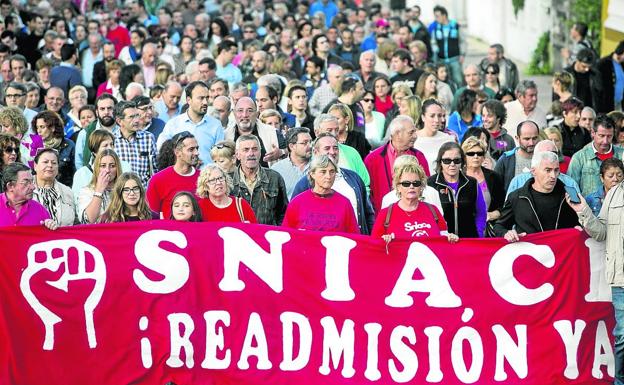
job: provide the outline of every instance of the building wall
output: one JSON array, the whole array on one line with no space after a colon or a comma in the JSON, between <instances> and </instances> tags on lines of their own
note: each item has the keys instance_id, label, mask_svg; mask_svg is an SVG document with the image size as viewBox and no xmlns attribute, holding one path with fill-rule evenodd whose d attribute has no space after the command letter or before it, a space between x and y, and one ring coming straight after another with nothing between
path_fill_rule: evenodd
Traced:
<instances>
[{"instance_id":1,"label":"building wall","mask_svg":"<svg viewBox=\"0 0 624 385\"><path fill-rule=\"evenodd\" d=\"M624 19L622 18L624 11L624 5L622 0L603 0L602 5L602 18L601 41L601 49L600 56L605 56L614 51L618 43L624 39Z\"/></svg>"},{"instance_id":2,"label":"building wall","mask_svg":"<svg viewBox=\"0 0 624 385\"><path fill-rule=\"evenodd\" d=\"M551 27L550 0L526 0L523 10L518 11L517 19L514 15L511 0L466 0L465 11L468 31L473 36L479 38L489 44L500 43L505 47L506 56L523 62L528 63L540 37L545 32Z\"/></svg>"}]
</instances>

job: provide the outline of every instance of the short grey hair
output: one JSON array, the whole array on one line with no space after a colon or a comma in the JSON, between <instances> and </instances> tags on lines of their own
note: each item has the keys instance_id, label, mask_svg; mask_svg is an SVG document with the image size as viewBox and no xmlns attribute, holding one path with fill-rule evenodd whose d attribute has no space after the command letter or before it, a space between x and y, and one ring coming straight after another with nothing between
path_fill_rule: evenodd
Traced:
<instances>
[{"instance_id":1,"label":"short grey hair","mask_svg":"<svg viewBox=\"0 0 624 385\"><path fill-rule=\"evenodd\" d=\"M257 136L253 135L240 135L236 141L235 146L236 151L238 151L240 147L240 143L244 141L251 141L251 140L255 141L258 146L259 149L261 149L261 145L260 140Z\"/></svg>"},{"instance_id":2,"label":"short grey hair","mask_svg":"<svg viewBox=\"0 0 624 385\"><path fill-rule=\"evenodd\" d=\"M414 121L410 116L404 115L397 115L391 122L388 127L388 131L389 131L391 137L403 129L403 125L404 123L408 123L414 126L415 126L415 122Z\"/></svg>"},{"instance_id":3,"label":"short grey hair","mask_svg":"<svg viewBox=\"0 0 624 385\"><path fill-rule=\"evenodd\" d=\"M130 93L128 91L134 88L138 89L139 90L141 95L145 95L145 89L143 85L137 82L132 82L127 85L125 92L126 94Z\"/></svg>"},{"instance_id":4,"label":"short grey hair","mask_svg":"<svg viewBox=\"0 0 624 385\"><path fill-rule=\"evenodd\" d=\"M592 114L593 118L597 117L596 116L596 113L594 109L591 107L587 106L583 108L581 113L588 111Z\"/></svg>"},{"instance_id":5,"label":"short grey hair","mask_svg":"<svg viewBox=\"0 0 624 385\"><path fill-rule=\"evenodd\" d=\"M320 129L321 124L322 124L329 121L333 121L338 122L338 120L335 116L325 113L321 113L315 118L314 123L314 128L315 134L318 129Z\"/></svg>"},{"instance_id":6,"label":"short grey hair","mask_svg":"<svg viewBox=\"0 0 624 385\"><path fill-rule=\"evenodd\" d=\"M524 96L527 90L530 89L537 89L537 86L535 82L531 80L526 79L521 81L520 81L516 87L515 91L516 95L517 96L521 95Z\"/></svg>"},{"instance_id":7,"label":"short grey hair","mask_svg":"<svg viewBox=\"0 0 624 385\"><path fill-rule=\"evenodd\" d=\"M549 151L541 151L543 152L534 153L534 154L531 160L531 168L538 168L542 162L543 161L554 162L559 163L559 158L557 154L553 152Z\"/></svg>"},{"instance_id":8,"label":"short grey hair","mask_svg":"<svg viewBox=\"0 0 624 385\"><path fill-rule=\"evenodd\" d=\"M321 168L325 168L331 165L334 167L334 170L338 171L338 167L336 163L327 155L317 155L313 156L309 164L309 168L308 170L307 177L311 187L314 187L314 181L311 176L317 169Z\"/></svg>"},{"instance_id":9,"label":"short grey hair","mask_svg":"<svg viewBox=\"0 0 624 385\"><path fill-rule=\"evenodd\" d=\"M547 145L551 145L555 150L556 151L558 151L558 147L556 145L554 141L547 139L539 141L535 146L534 149L534 155L540 152L553 152L553 150L548 150L543 148Z\"/></svg>"},{"instance_id":10,"label":"short grey hair","mask_svg":"<svg viewBox=\"0 0 624 385\"><path fill-rule=\"evenodd\" d=\"M190 76L198 71L199 62L197 60L193 60L187 64L184 72L187 77L191 77Z\"/></svg>"},{"instance_id":11,"label":"short grey hair","mask_svg":"<svg viewBox=\"0 0 624 385\"><path fill-rule=\"evenodd\" d=\"M360 54L360 57L362 57L366 55L372 55L375 63L376 61L377 56L375 50L371 50L373 49L365 51Z\"/></svg>"}]
</instances>

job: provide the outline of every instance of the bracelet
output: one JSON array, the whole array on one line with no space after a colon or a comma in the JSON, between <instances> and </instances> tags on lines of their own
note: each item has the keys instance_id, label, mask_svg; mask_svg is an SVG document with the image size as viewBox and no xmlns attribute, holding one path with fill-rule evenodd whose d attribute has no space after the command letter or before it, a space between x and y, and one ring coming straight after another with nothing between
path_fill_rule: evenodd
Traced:
<instances>
[{"instance_id":1,"label":"bracelet","mask_svg":"<svg viewBox=\"0 0 624 385\"><path fill-rule=\"evenodd\" d=\"M94 197L98 198L103 199L103 193L99 192L94 192L93 194L93 198Z\"/></svg>"}]
</instances>

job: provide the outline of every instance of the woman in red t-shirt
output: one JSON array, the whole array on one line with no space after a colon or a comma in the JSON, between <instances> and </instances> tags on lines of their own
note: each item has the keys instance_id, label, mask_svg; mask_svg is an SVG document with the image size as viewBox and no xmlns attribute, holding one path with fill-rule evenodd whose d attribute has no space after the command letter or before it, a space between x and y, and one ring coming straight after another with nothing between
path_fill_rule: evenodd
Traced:
<instances>
[{"instance_id":1,"label":"woman in red t-shirt","mask_svg":"<svg viewBox=\"0 0 624 385\"><path fill-rule=\"evenodd\" d=\"M454 234L447 232L447 226L443 216L436 207L421 200L422 193L426 185L427 178L425 172L414 157L394 169L393 183L395 191L399 197L399 201L386 208L382 209L377 216L372 232L371 237L382 237L387 243L394 239L409 240L420 237L431 237L446 235L450 243L456 243L459 238Z\"/></svg>"},{"instance_id":2,"label":"woman in red t-shirt","mask_svg":"<svg viewBox=\"0 0 624 385\"><path fill-rule=\"evenodd\" d=\"M231 181L229 176L215 164L211 164L206 166L201 172L197 182L197 193L199 206L201 210L203 221L234 222L257 223L254 211L246 200L230 196Z\"/></svg>"}]
</instances>

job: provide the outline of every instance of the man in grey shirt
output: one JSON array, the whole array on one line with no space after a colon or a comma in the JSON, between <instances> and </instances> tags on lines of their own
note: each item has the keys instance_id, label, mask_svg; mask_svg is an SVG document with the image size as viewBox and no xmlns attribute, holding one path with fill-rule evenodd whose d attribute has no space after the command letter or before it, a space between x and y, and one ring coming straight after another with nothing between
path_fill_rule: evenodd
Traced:
<instances>
[{"instance_id":1,"label":"man in grey shirt","mask_svg":"<svg viewBox=\"0 0 624 385\"><path fill-rule=\"evenodd\" d=\"M284 180L286 187L288 200L290 200L295 186L297 183L307 172L312 153L312 139L309 130L304 127L296 127L291 129L287 133L286 138L289 150L289 156L275 163L271 168L279 173Z\"/></svg>"}]
</instances>

